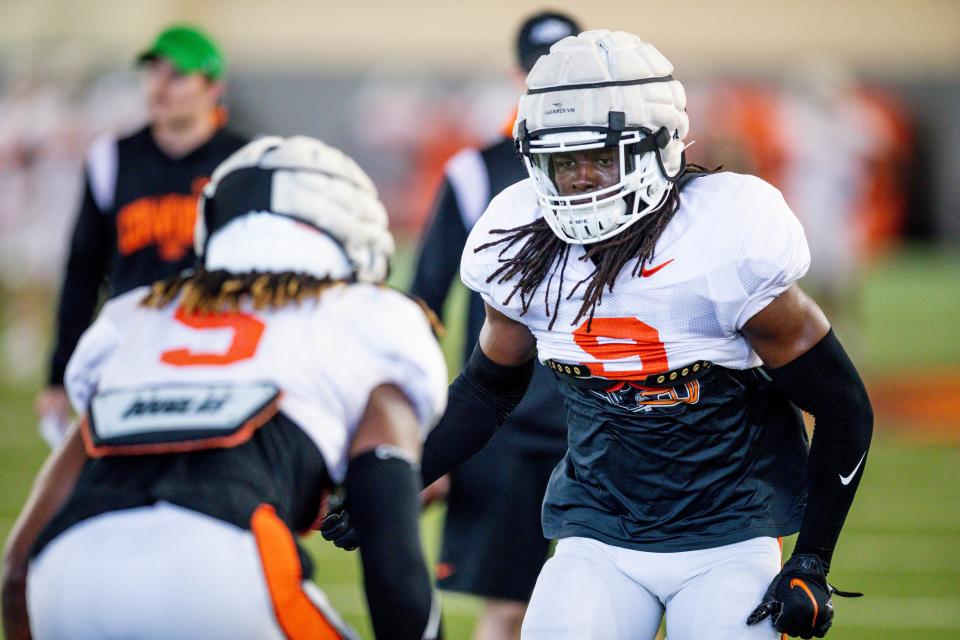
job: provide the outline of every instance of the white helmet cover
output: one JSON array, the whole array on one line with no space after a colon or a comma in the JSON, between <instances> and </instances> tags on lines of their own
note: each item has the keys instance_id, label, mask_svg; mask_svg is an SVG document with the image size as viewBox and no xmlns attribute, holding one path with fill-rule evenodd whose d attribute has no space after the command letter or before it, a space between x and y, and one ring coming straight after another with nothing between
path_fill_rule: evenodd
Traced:
<instances>
[{"instance_id":1,"label":"white helmet cover","mask_svg":"<svg viewBox=\"0 0 960 640\"><path fill-rule=\"evenodd\" d=\"M528 92L520 100L514 135L534 185L546 220L554 232L567 243L588 244L601 241L618 234L645 215L658 210L684 168L683 141L689 132L685 92L680 82L672 79L673 66L654 46L629 33L596 30L565 38L551 46L550 53L541 57L526 78ZM583 194L561 196L550 174L550 154L603 148L619 148L620 182ZM635 194L628 211L629 194Z\"/></svg>"},{"instance_id":2,"label":"white helmet cover","mask_svg":"<svg viewBox=\"0 0 960 640\"><path fill-rule=\"evenodd\" d=\"M195 251L202 259L210 237L232 220L250 213L269 213L294 219L325 232L340 245L353 267L357 281L381 282L386 278L390 258L394 250L394 241L388 229L388 216L371 179L350 157L316 139L304 136L289 137L265 136L249 143L231 155L216 168L199 201L194 237Z\"/></svg>"}]
</instances>

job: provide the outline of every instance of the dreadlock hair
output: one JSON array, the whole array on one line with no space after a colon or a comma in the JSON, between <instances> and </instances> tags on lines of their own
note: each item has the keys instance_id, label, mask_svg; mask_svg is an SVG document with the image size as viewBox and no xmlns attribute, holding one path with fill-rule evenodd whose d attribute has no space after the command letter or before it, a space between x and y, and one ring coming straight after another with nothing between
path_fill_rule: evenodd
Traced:
<instances>
[{"instance_id":1,"label":"dreadlock hair","mask_svg":"<svg viewBox=\"0 0 960 640\"><path fill-rule=\"evenodd\" d=\"M495 229L490 232L504 236L475 248L475 253L499 245L501 266L486 279L488 283L496 280L499 284L516 278L516 284L502 304L508 304L515 294L521 297L521 316L527 313L535 291L548 276L544 297L546 315L551 318L548 329L552 329L557 318L562 292L563 277L571 246L558 237L542 217L530 223L510 229ZM681 184L675 183L662 206L619 234L607 240L586 247L582 261L591 260L596 266L587 277L577 283L566 296L567 300L585 283L584 300L571 325L576 325L587 315L587 332L590 331L596 308L601 303L604 289L612 292L616 277L630 260L637 260L631 274L635 278L651 259L657 242L679 207ZM687 173L711 173L719 171L722 167L710 169L694 164L687 164ZM559 270L558 290L551 309L550 293L553 281ZM520 248L513 257L503 258L505 252L520 243Z\"/></svg>"},{"instance_id":2,"label":"dreadlock hair","mask_svg":"<svg viewBox=\"0 0 960 640\"><path fill-rule=\"evenodd\" d=\"M355 279L318 278L309 274L293 272L256 272L235 273L224 270L207 271L201 267L197 272L187 272L155 282L140 304L147 308L162 309L180 297L180 304L188 314L211 314L236 312L246 301L250 302L255 310L278 309L291 304L299 304L306 300L317 300L323 292L335 286L356 283ZM411 297L418 305L426 316L435 335L441 339L445 333L445 329L437 316L422 299Z\"/></svg>"},{"instance_id":3,"label":"dreadlock hair","mask_svg":"<svg viewBox=\"0 0 960 640\"><path fill-rule=\"evenodd\" d=\"M277 273L257 272L234 273L226 270L208 271L201 268L195 272L188 272L155 282L141 304L150 308L163 308L179 297L181 306L189 313L227 313L237 311L242 304L249 300L255 310L280 308L291 303L299 303L308 299L317 299L323 291L333 286L353 282L345 279L318 278L304 273L286 272Z\"/></svg>"}]
</instances>

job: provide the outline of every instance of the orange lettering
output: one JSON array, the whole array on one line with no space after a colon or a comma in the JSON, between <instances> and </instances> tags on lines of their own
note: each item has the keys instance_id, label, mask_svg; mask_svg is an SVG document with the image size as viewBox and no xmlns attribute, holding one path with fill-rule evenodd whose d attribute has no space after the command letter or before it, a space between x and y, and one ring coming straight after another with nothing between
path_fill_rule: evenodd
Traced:
<instances>
[{"instance_id":1,"label":"orange lettering","mask_svg":"<svg viewBox=\"0 0 960 640\"><path fill-rule=\"evenodd\" d=\"M205 176L201 176L194 179L191 184L191 193L198 198L201 194L203 189L210 181L210 177Z\"/></svg>"},{"instance_id":2,"label":"orange lettering","mask_svg":"<svg viewBox=\"0 0 960 640\"><path fill-rule=\"evenodd\" d=\"M118 247L121 255L128 255L152 245L157 247L158 255L165 261L174 262L183 258L192 246L196 211L197 195L168 194L163 196L141 198L124 206L117 215Z\"/></svg>"}]
</instances>

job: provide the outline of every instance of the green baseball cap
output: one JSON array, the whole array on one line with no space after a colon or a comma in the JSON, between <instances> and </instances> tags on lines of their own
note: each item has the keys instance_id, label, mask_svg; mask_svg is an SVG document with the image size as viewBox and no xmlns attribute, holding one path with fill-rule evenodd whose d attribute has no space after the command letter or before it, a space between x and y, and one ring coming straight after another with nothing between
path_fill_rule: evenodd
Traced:
<instances>
[{"instance_id":1,"label":"green baseball cap","mask_svg":"<svg viewBox=\"0 0 960 640\"><path fill-rule=\"evenodd\" d=\"M167 58L180 73L200 72L214 80L221 78L225 71L225 61L219 49L212 39L200 29L186 25L175 25L160 33L150 48L140 54L137 59L139 64L157 58Z\"/></svg>"}]
</instances>

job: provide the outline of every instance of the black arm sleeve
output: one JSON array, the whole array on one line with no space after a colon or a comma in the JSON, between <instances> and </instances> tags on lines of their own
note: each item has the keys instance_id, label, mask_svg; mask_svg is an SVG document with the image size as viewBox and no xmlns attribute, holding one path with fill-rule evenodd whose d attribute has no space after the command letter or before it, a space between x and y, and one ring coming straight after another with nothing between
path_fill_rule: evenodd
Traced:
<instances>
[{"instance_id":1,"label":"black arm sleeve","mask_svg":"<svg viewBox=\"0 0 960 640\"><path fill-rule=\"evenodd\" d=\"M461 373L450 386L447 409L439 423L430 433L424 444L421 466L424 486L430 484L468 459L483 448L523 397L533 373L534 359L515 367L502 366L489 359L478 345Z\"/></svg>"},{"instance_id":2,"label":"black arm sleeve","mask_svg":"<svg viewBox=\"0 0 960 640\"><path fill-rule=\"evenodd\" d=\"M346 477L346 491L350 501L350 518L359 540L366 596L376 639L416 640L436 638L439 627L439 606L434 598L421 543L418 520L420 509L418 493L421 487L415 469L408 460L394 453L391 447L379 447L350 460Z\"/></svg>"},{"instance_id":3,"label":"black arm sleeve","mask_svg":"<svg viewBox=\"0 0 960 640\"><path fill-rule=\"evenodd\" d=\"M433 311L442 317L443 306L452 282L458 271L462 252L468 236L468 231L464 225L455 192L449 180L445 178L437 197L430 225L425 235L419 252L419 256L410 292L414 296L422 298Z\"/></svg>"},{"instance_id":4,"label":"black arm sleeve","mask_svg":"<svg viewBox=\"0 0 960 640\"><path fill-rule=\"evenodd\" d=\"M873 413L866 390L858 373L832 330L820 342L791 363L770 371L771 376L798 407L814 416L815 424L808 462L808 501L794 553L811 553L820 557L826 570L829 566L837 540L859 484L872 435Z\"/></svg>"},{"instance_id":5,"label":"black arm sleeve","mask_svg":"<svg viewBox=\"0 0 960 640\"><path fill-rule=\"evenodd\" d=\"M100 291L105 281L105 275L111 254L113 231L110 218L101 212L94 201L90 186L89 178L86 178L83 200L74 229L57 311L55 334L55 345L52 356L48 384L53 385L62 385L66 366L81 336L90 324L99 300Z\"/></svg>"}]
</instances>

